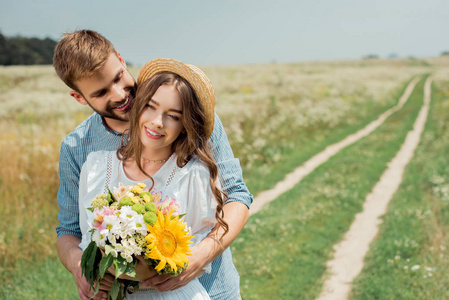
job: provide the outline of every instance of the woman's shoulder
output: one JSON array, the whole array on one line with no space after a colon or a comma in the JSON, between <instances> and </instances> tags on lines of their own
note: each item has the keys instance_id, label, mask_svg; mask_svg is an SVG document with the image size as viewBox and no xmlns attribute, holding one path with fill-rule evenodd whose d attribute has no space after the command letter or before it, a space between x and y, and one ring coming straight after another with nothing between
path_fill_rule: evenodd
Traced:
<instances>
[{"instance_id":1,"label":"woman's shoulder","mask_svg":"<svg viewBox=\"0 0 449 300\"><path fill-rule=\"evenodd\" d=\"M209 169L206 163L199 158L198 156L194 155L182 168L178 168L178 174L177 176L178 180L184 180L188 178L196 177L200 176L201 177L210 177L210 174Z\"/></svg>"},{"instance_id":2,"label":"woman's shoulder","mask_svg":"<svg viewBox=\"0 0 449 300\"><path fill-rule=\"evenodd\" d=\"M89 166L101 165L105 165L109 157L112 157L112 159L116 158L116 150L112 151L100 150L101 151L96 151L89 153L84 164L84 165Z\"/></svg>"},{"instance_id":3,"label":"woman's shoulder","mask_svg":"<svg viewBox=\"0 0 449 300\"><path fill-rule=\"evenodd\" d=\"M189 161L186 165L188 168L190 172L206 173L209 174L209 168L207 164L197 156L195 154Z\"/></svg>"},{"instance_id":4,"label":"woman's shoulder","mask_svg":"<svg viewBox=\"0 0 449 300\"><path fill-rule=\"evenodd\" d=\"M90 152L88 155L86 160L98 160L105 159L111 154L116 155L114 154L118 151L114 151L100 150L98 151Z\"/></svg>"}]
</instances>

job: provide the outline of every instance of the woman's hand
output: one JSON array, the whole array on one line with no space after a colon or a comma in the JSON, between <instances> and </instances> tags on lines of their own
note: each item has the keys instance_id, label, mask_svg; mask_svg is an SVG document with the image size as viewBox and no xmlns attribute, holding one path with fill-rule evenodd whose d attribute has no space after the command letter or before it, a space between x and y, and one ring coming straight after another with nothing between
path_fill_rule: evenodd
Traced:
<instances>
[{"instance_id":1,"label":"woman's hand","mask_svg":"<svg viewBox=\"0 0 449 300\"><path fill-rule=\"evenodd\" d=\"M204 247L205 243L201 244L192 247L192 255L189 259L189 263L188 268L175 277L166 274L154 276L142 282L142 287L146 287L150 286L162 292L165 291L174 290L186 285L192 280L196 278L201 276L205 271L204 270L205 265L210 259L208 255L207 247Z\"/></svg>"},{"instance_id":2,"label":"woman's hand","mask_svg":"<svg viewBox=\"0 0 449 300\"><path fill-rule=\"evenodd\" d=\"M142 281L146 280L155 276L159 274L157 272L153 267L148 265L143 256L137 256L138 262L135 267L135 271L137 276L137 280L141 282Z\"/></svg>"},{"instance_id":3,"label":"woman's hand","mask_svg":"<svg viewBox=\"0 0 449 300\"><path fill-rule=\"evenodd\" d=\"M109 292L111 290L115 277L111 274L107 273L106 272L104 276L99 282L100 284L99 289L103 291Z\"/></svg>"},{"instance_id":4,"label":"woman's hand","mask_svg":"<svg viewBox=\"0 0 449 300\"><path fill-rule=\"evenodd\" d=\"M138 261L134 269L136 273L137 279L124 274L122 274L118 277L121 279L124 279L133 281L137 281L141 282L142 281L147 280L157 275L158 275L156 270L152 267L148 265L148 264L143 257L144 256L137 256ZM113 265L111 265L111 266L108 270L111 274L115 274L115 269Z\"/></svg>"}]
</instances>

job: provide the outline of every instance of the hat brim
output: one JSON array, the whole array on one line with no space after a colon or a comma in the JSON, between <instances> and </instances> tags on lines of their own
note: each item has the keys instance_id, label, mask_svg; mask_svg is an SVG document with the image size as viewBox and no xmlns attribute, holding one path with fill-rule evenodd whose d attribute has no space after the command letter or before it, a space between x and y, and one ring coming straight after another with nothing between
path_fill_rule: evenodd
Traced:
<instances>
[{"instance_id":1,"label":"hat brim","mask_svg":"<svg viewBox=\"0 0 449 300\"><path fill-rule=\"evenodd\" d=\"M141 70L136 83L139 85L153 76L165 72L172 72L182 77L191 85L198 100L206 116L206 125L205 131L208 139L211 135L213 130L215 113L214 111L215 105L215 95L212 83L204 73L200 69L193 65L189 65L173 59L159 58L147 62Z\"/></svg>"}]
</instances>

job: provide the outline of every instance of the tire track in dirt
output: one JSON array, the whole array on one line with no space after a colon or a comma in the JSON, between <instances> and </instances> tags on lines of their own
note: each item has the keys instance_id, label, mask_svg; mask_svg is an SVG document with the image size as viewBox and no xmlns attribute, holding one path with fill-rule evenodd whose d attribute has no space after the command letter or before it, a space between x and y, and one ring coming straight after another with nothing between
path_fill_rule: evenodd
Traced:
<instances>
[{"instance_id":1,"label":"tire track in dirt","mask_svg":"<svg viewBox=\"0 0 449 300\"><path fill-rule=\"evenodd\" d=\"M415 122L412 130L408 133L404 143L399 151L390 163L378 182L374 187L371 193L367 196L363 207L363 211L357 214L354 221L345 235L342 241L334 246L334 258L328 262L328 271L331 275L324 285L323 290L318 300L338 300L347 299L351 288L351 283L363 268L364 258L369 249L370 244L377 234L381 222L380 217L385 214L388 204L402 181L403 175L405 168L414 155L414 152L419 143L426 122L429 109L431 90L431 79L429 78L425 81L424 94L424 103Z\"/></svg>"},{"instance_id":2,"label":"tire track in dirt","mask_svg":"<svg viewBox=\"0 0 449 300\"><path fill-rule=\"evenodd\" d=\"M356 142L371 133L387 119L393 113L401 109L408 99L420 78L418 76L410 82L403 94L399 100L397 105L389 109L383 113L374 121L355 133L348 136L341 141L337 143L327 146L326 149L312 157L302 165L294 170L294 171L286 175L284 179L276 184L274 188L259 193L254 199L249 213L251 215L257 212L266 204L270 202L288 190L292 188L301 181L304 177L312 172L316 168L325 162L344 148Z\"/></svg>"}]
</instances>

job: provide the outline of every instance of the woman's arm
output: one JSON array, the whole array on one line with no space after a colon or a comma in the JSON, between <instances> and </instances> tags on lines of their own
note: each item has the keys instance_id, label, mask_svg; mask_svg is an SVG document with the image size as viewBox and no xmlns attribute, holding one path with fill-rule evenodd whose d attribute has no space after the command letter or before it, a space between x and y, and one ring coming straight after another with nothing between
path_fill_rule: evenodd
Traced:
<instances>
[{"instance_id":1,"label":"woman's arm","mask_svg":"<svg viewBox=\"0 0 449 300\"><path fill-rule=\"evenodd\" d=\"M163 275L154 277L142 283L143 286L151 286L156 288L161 291L173 290L185 285L195 278L201 276L204 272L205 267L222 254L225 249L230 246L245 225L249 215L248 207L244 204L239 202L228 202L223 208L224 216L224 220L228 223L229 229L228 233L222 238L224 231L220 226L216 225L212 228L209 227L206 234L202 236L202 241L192 247L192 255L189 259L189 267L176 277L171 277ZM199 203L190 203L189 208L193 206L203 208L211 205L207 203L201 203L201 199L213 198L212 194L209 188L206 194L202 195L195 193L192 195L191 190L197 191L203 189L204 191L204 186L209 186L209 178L199 180L196 177L196 185L190 186L189 198L193 198L193 201L199 201ZM213 218L215 224L216 224L215 216L215 208L209 212L209 219ZM203 225L197 224L192 227L197 229ZM192 211L188 210L186 219ZM213 207L216 207L216 202L214 202ZM191 220L194 222L199 220Z\"/></svg>"}]
</instances>

